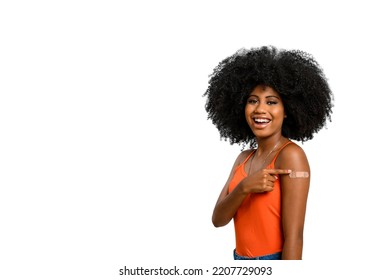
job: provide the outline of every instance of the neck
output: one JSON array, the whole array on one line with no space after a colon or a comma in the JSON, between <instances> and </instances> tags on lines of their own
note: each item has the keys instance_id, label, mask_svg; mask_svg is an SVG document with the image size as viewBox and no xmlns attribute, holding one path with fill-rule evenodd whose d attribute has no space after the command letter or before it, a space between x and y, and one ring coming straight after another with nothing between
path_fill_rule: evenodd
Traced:
<instances>
[{"instance_id":1,"label":"neck","mask_svg":"<svg viewBox=\"0 0 390 280\"><path fill-rule=\"evenodd\" d=\"M277 148L275 145L277 146L285 140L285 139L282 135L278 134L277 135L273 135L269 137L260 139L257 139L258 149L258 154L271 151L272 149Z\"/></svg>"}]
</instances>

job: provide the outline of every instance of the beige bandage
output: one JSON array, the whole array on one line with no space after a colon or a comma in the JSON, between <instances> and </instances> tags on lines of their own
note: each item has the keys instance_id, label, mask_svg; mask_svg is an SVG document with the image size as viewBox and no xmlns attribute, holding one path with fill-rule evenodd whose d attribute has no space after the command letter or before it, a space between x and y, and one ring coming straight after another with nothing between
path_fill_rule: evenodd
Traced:
<instances>
[{"instance_id":1,"label":"beige bandage","mask_svg":"<svg viewBox=\"0 0 390 280\"><path fill-rule=\"evenodd\" d=\"M289 177L292 178L308 178L309 176L309 172L303 171L291 171L293 172L289 173Z\"/></svg>"}]
</instances>

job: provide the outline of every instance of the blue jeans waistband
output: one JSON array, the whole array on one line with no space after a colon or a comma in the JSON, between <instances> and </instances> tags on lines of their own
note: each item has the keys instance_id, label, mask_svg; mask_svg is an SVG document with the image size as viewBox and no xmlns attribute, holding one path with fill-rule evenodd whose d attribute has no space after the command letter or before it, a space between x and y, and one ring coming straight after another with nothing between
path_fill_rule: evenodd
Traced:
<instances>
[{"instance_id":1,"label":"blue jeans waistband","mask_svg":"<svg viewBox=\"0 0 390 280\"><path fill-rule=\"evenodd\" d=\"M283 253L279 252L273 254L263 255L265 256L249 257L241 256L237 254L235 248L234 251L234 260L281 260L282 254Z\"/></svg>"}]
</instances>

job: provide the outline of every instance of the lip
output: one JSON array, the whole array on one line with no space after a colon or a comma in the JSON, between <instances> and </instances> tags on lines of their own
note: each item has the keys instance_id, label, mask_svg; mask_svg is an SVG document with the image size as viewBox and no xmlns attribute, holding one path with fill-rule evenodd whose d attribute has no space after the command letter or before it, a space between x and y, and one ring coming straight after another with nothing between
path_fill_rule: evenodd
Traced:
<instances>
[{"instance_id":1,"label":"lip","mask_svg":"<svg viewBox=\"0 0 390 280\"><path fill-rule=\"evenodd\" d=\"M272 120L268 118L262 117L258 117L254 116L256 117L252 117L253 122L253 126L258 129L263 129L265 128L272 123ZM255 121L255 119L259 119L266 120L269 122L260 123Z\"/></svg>"}]
</instances>

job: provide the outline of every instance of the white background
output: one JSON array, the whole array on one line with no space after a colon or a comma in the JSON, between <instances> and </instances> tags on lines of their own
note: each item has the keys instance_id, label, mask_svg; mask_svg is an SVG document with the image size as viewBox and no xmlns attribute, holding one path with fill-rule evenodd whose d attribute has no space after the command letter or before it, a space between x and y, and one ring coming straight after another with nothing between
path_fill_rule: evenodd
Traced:
<instances>
[{"instance_id":1,"label":"white background","mask_svg":"<svg viewBox=\"0 0 390 280\"><path fill-rule=\"evenodd\" d=\"M317 279L346 276L383 279L389 274L386 260L389 249L388 204L388 146L385 135L388 125L389 70L388 11L383 1L167 1L1 1L0 9L0 279L128 279L118 274L119 268L172 266L209 268L219 265L237 265L232 259L234 233L232 224L216 230L211 224L211 212L240 148L220 140L218 131L207 118L204 108L208 77L219 62L239 49L271 45L281 48L303 50L312 54L324 69L334 94L334 111L331 122L310 141L303 145L313 170L305 229L304 261L273 264L275 273L273 279L284 276L295 279L308 275Z\"/></svg>"}]
</instances>

